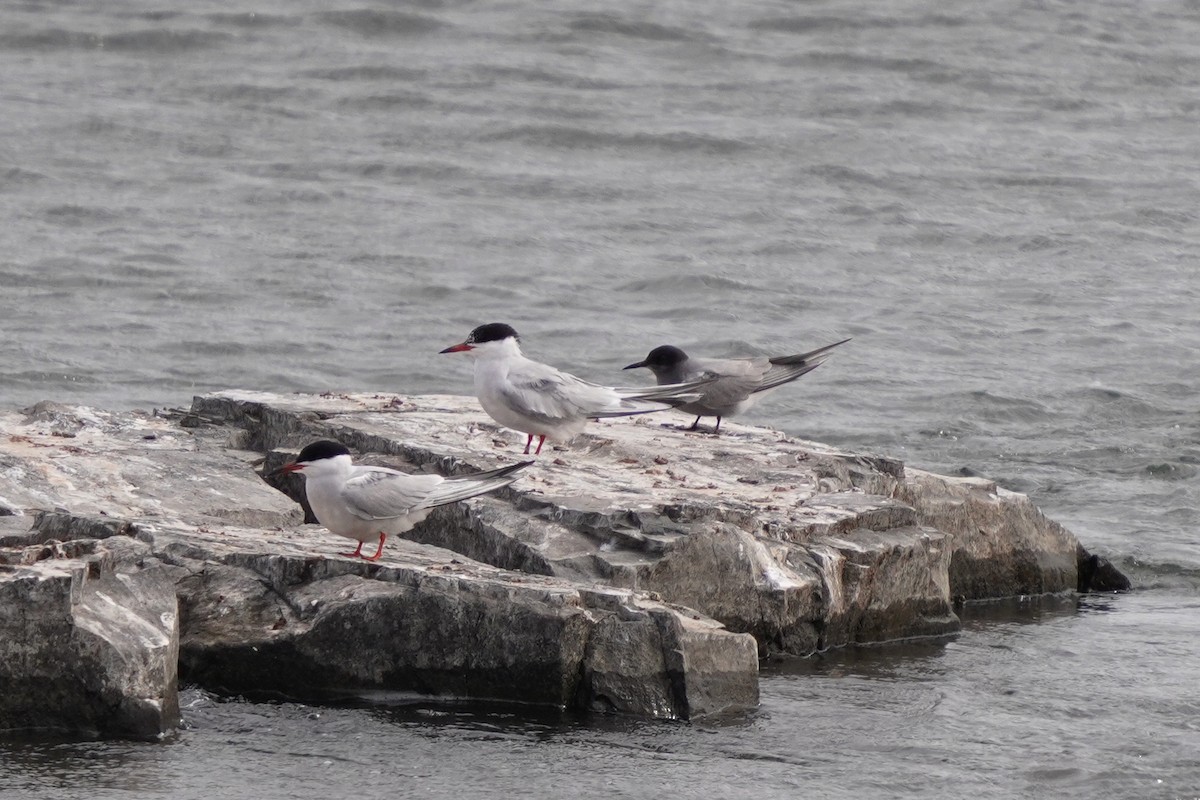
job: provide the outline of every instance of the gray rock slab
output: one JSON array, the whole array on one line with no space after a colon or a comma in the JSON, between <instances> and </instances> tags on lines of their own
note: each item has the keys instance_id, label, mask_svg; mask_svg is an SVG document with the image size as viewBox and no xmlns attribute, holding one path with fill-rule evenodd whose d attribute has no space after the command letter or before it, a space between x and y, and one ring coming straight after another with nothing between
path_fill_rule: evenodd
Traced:
<instances>
[{"instance_id":1,"label":"gray rock slab","mask_svg":"<svg viewBox=\"0 0 1200 800\"><path fill-rule=\"evenodd\" d=\"M497 427L469 397L378 395L282 395L232 391L197 397L188 412L119 414L45 403L20 412L0 412L0 547L39 556L67 587L111 561L111 580L159 585L168 576L179 608L178 660L184 677L218 690L309 697L387 690L407 690L686 718L752 707L756 701L756 653L809 653L827 647L957 631L956 602L1093 587L1120 588L1123 577L1019 495L982 480L947 478L907 467L892 458L848 452L763 429L724 423L721 436L686 432L654 415L593 423L567 447L549 448L513 487L437 510L403 540L391 540L376 564L339 557L347 542L304 520L299 480L269 485L260 477L314 438L336 438L355 450L358 461L452 474L496 467L520 459L524 437ZM16 590L12 569L0 576L16 599L32 585ZM146 552L128 559L130 543Z\"/></svg>"},{"instance_id":2,"label":"gray rock slab","mask_svg":"<svg viewBox=\"0 0 1200 800\"><path fill-rule=\"evenodd\" d=\"M302 520L302 512L291 502L261 482L248 481L253 462L262 455L228 447L233 431L210 427L200 430L184 428L174 419L137 412L119 413L39 403L34 410L0 412L0 495L15 512L62 509L84 516L108 516L114 519L156 519L201 524L232 524L263 527L294 525Z\"/></svg>"},{"instance_id":3,"label":"gray rock slab","mask_svg":"<svg viewBox=\"0 0 1200 800\"><path fill-rule=\"evenodd\" d=\"M1061 525L1045 517L1026 495L1005 490L991 481L974 477L956 478L910 469L906 481L898 488L897 497L914 506L921 523L951 534L952 548L949 574L952 593L963 600L976 600L1030 594L1056 593L1075 589L1079 586L1080 545L1076 538Z\"/></svg>"},{"instance_id":4,"label":"gray rock slab","mask_svg":"<svg viewBox=\"0 0 1200 800\"><path fill-rule=\"evenodd\" d=\"M280 697L329 697L388 689L576 707L594 707L650 716L693 718L752 708L757 704L757 659L755 641L689 609L675 608L642 593L502 570L451 552L405 541L389 542L384 558L374 565L339 557L347 542L314 525L302 526L299 506L260 478L261 454L246 450L250 431L201 415L115 414L43 404L37 413L0 414L0 493L7 501L0 546L40 553L44 562L72 575L88 574L68 552L104 552L131 542L146 550L144 562L171 575L171 603L178 602L182 633L172 644L185 679L230 692L265 692ZM40 702L0 713L0 729L59 728L52 706ZM44 598L35 592L16 604L29 584L9 581L16 608L40 607ZM101 735L124 735L122 726L89 727L86 713L75 728ZM639 647L626 654L631 638L616 632L641 628ZM99 673L94 659L78 658L79 669ZM145 579L132 567L121 580ZM483 497L470 505L500 502Z\"/></svg>"},{"instance_id":5,"label":"gray rock slab","mask_svg":"<svg viewBox=\"0 0 1200 800\"><path fill-rule=\"evenodd\" d=\"M831 646L951 632L958 628L954 602L1067 591L1079 586L1080 564L1091 558L1068 531L1043 516L1025 496L1003 490L990 481L937 476L883 456L845 452L764 429L729 424L721 436L686 432L654 415L596 422L567 447L554 448L499 497L442 510L407 535L414 540L446 547L494 566L654 592L755 636L764 652L805 653ZM302 443L317 437L337 438L363 454L377 454L395 464L449 471L484 468L518 456L525 438L492 423L471 398L442 396L330 395L314 397L227 392L195 398L193 412L246 429L271 466L284 463ZM299 483L283 488L300 497Z\"/></svg>"},{"instance_id":6,"label":"gray rock slab","mask_svg":"<svg viewBox=\"0 0 1200 800\"><path fill-rule=\"evenodd\" d=\"M78 738L110 738L157 739L171 730L179 721L177 689L178 617L174 578L170 571L155 563L149 547L125 536L106 540L49 541L20 547L0 547L0 687L0 733Z\"/></svg>"},{"instance_id":7,"label":"gray rock slab","mask_svg":"<svg viewBox=\"0 0 1200 800\"><path fill-rule=\"evenodd\" d=\"M229 526L197 528L159 522L128 523L120 531L172 567L180 606L179 664L182 678L221 692L319 701L379 691L411 691L457 698L482 698L565 707L593 707L652 717L687 719L746 710L757 706L757 653L752 636L731 633L714 621L629 591L588 589L550 577L525 575L480 564L450 551L400 540L375 564L336 556L344 544L315 525L276 531ZM87 535L90 526L107 532L109 521L50 514L38 523L39 534Z\"/></svg>"}]
</instances>

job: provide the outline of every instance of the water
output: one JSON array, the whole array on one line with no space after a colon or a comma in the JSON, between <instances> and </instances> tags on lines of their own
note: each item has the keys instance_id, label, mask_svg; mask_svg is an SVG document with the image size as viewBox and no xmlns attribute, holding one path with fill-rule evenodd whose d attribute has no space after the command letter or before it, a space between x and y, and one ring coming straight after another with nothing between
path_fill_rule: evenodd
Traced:
<instances>
[{"instance_id":1,"label":"water","mask_svg":"<svg viewBox=\"0 0 1200 800\"><path fill-rule=\"evenodd\" d=\"M119 0L101 4L28 0L0 6L0 402L15 408L46 398L116 408L186 405L193 393L236 386L271 390L469 392L468 365L437 353L481 321L506 320L523 333L528 353L602 382L628 380L618 369L665 342L706 355L797 352L853 335L824 367L761 404L747 420L943 472L984 474L1024 493L1132 575L1139 591L1122 597L979 611L954 640L841 653L766 668L760 712L717 725L657 724L417 702L334 710L220 701L192 691L186 730L168 744L30 744L0 748L0 797L326 797L352 787L363 797L531 794L621 797L704 796L1200 797L1197 661L1200 339L1197 125L1200 121L1200 15L1190 2L1008 2L954 6L924 2L500 4L261 1L252 6Z\"/></svg>"}]
</instances>

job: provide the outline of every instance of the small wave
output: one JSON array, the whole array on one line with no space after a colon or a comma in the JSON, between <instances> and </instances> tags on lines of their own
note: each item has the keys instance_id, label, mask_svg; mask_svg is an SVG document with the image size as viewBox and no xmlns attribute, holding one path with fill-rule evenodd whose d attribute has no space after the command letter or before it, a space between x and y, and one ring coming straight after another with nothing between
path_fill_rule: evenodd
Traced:
<instances>
[{"instance_id":1,"label":"small wave","mask_svg":"<svg viewBox=\"0 0 1200 800\"><path fill-rule=\"evenodd\" d=\"M979 434L982 429L978 424L959 420L958 422L944 424L937 428L924 428L917 430L918 435L932 439L946 439L955 440ZM967 466L962 470L971 470Z\"/></svg>"},{"instance_id":2,"label":"small wave","mask_svg":"<svg viewBox=\"0 0 1200 800\"><path fill-rule=\"evenodd\" d=\"M245 173L255 177L271 179L287 179L299 181L320 182L324 180L321 166L308 163L274 162L270 163L256 164L245 168Z\"/></svg>"},{"instance_id":3,"label":"small wave","mask_svg":"<svg viewBox=\"0 0 1200 800\"><path fill-rule=\"evenodd\" d=\"M253 28L286 27L301 24L301 18L289 16L266 14L255 12L242 12L240 13L212 13L203 17L214 24L240 28Z\"/></svg>"},{"instance_id":4,"label":"small wave","mask_svg":"<svg viewBox=\"0 0 1200 800\"><path fill-rule=\"evenodd\" d=\"M1089 111L1104 108L1104 105L1098 102L1078 97L1052 96L1038 102L1038 106L1051 111L1069 112Z\"/></svg>"},{"instance_id":5,"label":"small wave","mask_svg":"<svg viewBox=\"0 0 1200 800\"><path fill-rule=\"evenodd\" d=\"M46 179L46 174L23 169L18 167L13 167L0 172L0 191L9 190L38 183Z\"/></svg>"},{"instance_id":6,"label":"small wave","mask_svg":"<svg viewBox=\"0 0 1200 800\"><path fill-rule=\"evenodd\" d=\"M1045 407L1036 402L1020 398L1007 397L1002 395L994 394L985 390L978 390L968 393L971 398L995 407L1034 410L1041 412L1045 411Z\"/></svg>"},{"instance_id":7,"label":"small wave","mask_svg":"<svg viewBox=\"0 0 1200 800\"><path fill-rule=\"evenodd\" d=\"M138 278L144 278L159 279L165 277L174 277L179 275L187 269L181 261L173 257L154 253L136 253L124 256L119 259L122 265L119 269L122 273Z\"/></svg>"},{"instance_id":8,"label":"small wave","mask_svg":"<svg viewBox=\"0 0 1200 800\"><path fill-rule=\"evenodd\" d=\"M367 161L349 163L338 165L330 165L330 169L346 174L367 178L422 179L441 182L460 178L475 174L456 164L433 161L418 163L399 164L387 162ZM394 145L399 147L400 143Z\"/></svg>"},{"instance_id":9,"label":"small wave","mask_svg":"<svg viewBox=\"0 0 1200 800\"><path fill-rule=\"evenodd\" d=\"M1041 234L1029 235L998 235L989 233L976 236L971 239L972 243L980 247L997 246L1007 250L1016 250L1022 252L1038 252L1063 249L1076 245L1075 240L1067 236L1049 236ZM1053 301L1059 302L1056 296Z\"/></svg>"},{"instance_id":10,"label":"small wave","mask_svg":"<svg viewBox=\"0 0 1200 800\"><path fill-rule=\"evenodd\" d=\"M852 203L835 207L831 210L839 214L872 221L884 215L899 215L903 210L903 206L893 203L885 203L875 206L869 206L858 203Z\"/></svg>"},{"instance_id":11,"label":"small wave","mask_svg":"<svg viewBox=\"0 0 1200 800\"><path fill-rule=\"evenodd\" d=\"M509 67L489 67L486 75L509 82L521 82L535 84L542 84L557 87L588 90L610 90L624 88L625 84L556 71Z\"/></svg>"},{"instance_id":12,"label":"small wave","mask_svg":"<svg viewBox=\"0 0 1200 800\"><path fill-rule=\"evenodd\" d=\"M883 17L799 16L763 18L749 22L747 27L753 30L795 34L803 34L857 30L934 27L939 28L951 28L962 27L968 23L965 19L938 14L931 14L920 17Z\"/></svg>"},{"instance_id":13,"label":"small wave","mask_svg":"<svg viewBox=\"0 0 1200 800\"><path fill-rule=\"evenodd\" d=\"M1031 174L1027 175L1004 175L980 176L980 182L986 184L992 184L1005 187L1030 188L1063 188L1093 190L1098 190L1104 187L1103 182L1083 176L1065 175L1046 175Z\"/></svg>"},{"instance_id":14,"label":"small wave","mask_svg":"<svg viewBox=\"0 0 1200 800\"><path fill-rule=\"evenodd\" d=\"M145 260L153 257L146 254L121 257L120 264L67 257L57 257L41 259L33 263L27 272L0 274L0 281L3 285L34 288L47 287L63 291L70 295L80 289L102 290L107 289L138 290L145 287L148 279L175 278L180 274L182 265L172 260L161 262Z\"/></svg>"},{"instance_id":15,"label":"small wave","mask_svg":"<svg viewBox=\"0 0 1200 800\"><path fill-rule=\"evenodd\" d=\"M828 242L790 238L769 241L765 241L752 249L751 254L756 257L766 257L781 256L788 257L805 256L828 252L832 249Z\"/></svg>"},{"instance_id":16,"label":"small wave","mask_svg":"<svg viewBox=\"0 0 1200 800\"><path fill-rule=\"evenodd\" d=\"M17 372L0 373L1 382L5 385L25 385L50 390L56 387L66 387L81 384L97 385L106 381L107 377L55 370L26 370Z\"/></svg>"},{"instance_id":17,"label":"small wave","mask_svg":"<svg viewBox=\"0 0 1200 800\"><path fill-rule=\"evenodd\" d=\"M297 90L293 87L264 86L260 85L239 83L240 84L212 85L198 91L197 95L203 98L218 101L233 101L261 103L276 101L282 98L297 96Z\"/></svg>"},{"instance_id":18,"label":"small wave","mask_svg":"<svg viewBox=\"0 0 1200 800\"><path fill-rule=\"evenodd\" d=\"M13 50L90 49L96 49L101 46L102 36L92 33L84 33L59 29L46 29L38 31L0 34L0 49Z\"/></svg>"},{"instance_id":19,"label":"small wave","mask_svg":"<svg viewBox=\"0 0 1200 800\"><path fill-rule=\"evenodd\" d=\"M769 17L750 21L747 26L750 30L781 33L802 34L837 31L848 29L879 27L877 21L867 19L855 20L844 17L822 16L793 16L791 17Z\"/></svg>"},{"instance_id":20,"label":"small wave","mask_svg":"<svg viewBox=\"0 0 1200 800\"><path fill-rule=\"evenodd\" d=\"M944 103L936 102L922 102L907 100L892 100L872 107L872 113L881 114L891 117L912 117L924 120L945 116L953 111L957 111L961 109L953 109Z\"/></svg>"},{"instance_id":21,"label":"small wave","mask_svg":"<svg viewBox=\"0 0 1200 800\"><path fill-rule=\"evenodd\" d=\"M177 145L180 154L205 158L217 158L228 159L232 157L238 152L233 140L226 134L209 135L197 133L180 138ZM201 176L188 176L187 180L198 180Z\"/></svg>"},{"instance_id":22,"label":"small wave","mask_svg":"<svg viewBox=\"0 0 1200 800\"><path fill-rule=\"evenodd\" d=\"M1025 239L1017 245L1017 249L1021 252L1063 251L1077 244L1075 238L1070 236L1055 236L1035 235Z\"/></svg>"},{"instance_id":23,"label":"small wave","mask_svg":"<svg viewBox=\"0 0 1200 800\"><path fill-rule=\"evenodd\" d=\"M1156 406L1136 395L1105 387L1092 386L1072 390L1064 393L1064 397L1071 402L1071 406L1100 406L1100 409L1092 409L1091 414L1102 413L1109 415L1145 417L1158 416L1168 411Z\"/></svg>"},{"instance_id":24,"label":"small wave","mask_svg":"<svg viewBox=\"0 0 1200 800\"><path fill-rule=\"evenodd\" d=\"M327 192L315 189L264 187L259 187L244 192L241 196L244 201L252 206L263 205L301 203L312 204L329 203L332 199Z\"/></svg>"},{"instance_id":25,"label":"small wave","mask_svg":"<svg viewBox=\"0 0 1200 800\"><path fill-rule=\"evenodd\" d=\"M180 285L176 282L159 282L148 285L141 281L142 294L157 302L178 304L180 306L190 306L191 310L211 307L225 309L229 307L233 299L230 293L219 289L197 288ZM174 350L178 346L175 341L163 341L163 352Z\"/></svg>"},{"instance_id":26,"label":"small wave","mask_svg":"<svg viewBox=\"0 0 1200 800\"><path fill-rule=\"evenodd\" d=\"M380 65L361 65L341 68L305 70L299 74L303 77L340 82L363 81L417 81L425 79L428 74L426 70Z\"/></svg>"},{"instance_id":27,"label":"small wave","mask_svg":"<svg viewBox=\"0 0 1200 800\"><path fill-rule=\"evenodd\" d=\"M814 758L785 754L766 753L759 750L727 750L722 753L723 757L739 760L755 761L788 765L805 768L811 768L814 762Z\"/></svg>"},{"instance_id":28,"label":"small wave","mask_svg":"<svg viewBox=\"0 0 1200 800\"><path fill-rule=\"evenodd\" d=\"M207 49L231 41L232 37L228 34L209 31L150 29L100 36L99 49L132 53L169 53Z\"/></svg>"},{"instance_id":29,"label":"small wave","mask_svg":"<svg viewBox=\"0 0 1200 800\"><path fill-rule=\"evenodd\" d=\"M980 390L967 392L956 392L942 398L938 405L949 410L956 410L956 415L965 419L944 424L940 430L950 431L951 435L960 436L982 432L987 423L1019 423L1023 426L1052 419L1055 415L1046 405L1031 399L1006 396Z\"/></svg>"},{"instance_id":30,"label":"small wave","mask_svg":"<svg viewBox=\"0 0 1200 800\"><path fill-rule=\"evenodd\" d=\"M49 207L43 210L42 215L46 221L58 225L71 227L92 224L103 224L110 223L126 218L131 213L127 210L117 210L96 206L87 206L70 204Z\"/></svg>"},{"instance_id":31,"label":"small wave","mask_svg":"<svg viewBox=\"0 0 1200 800\"><path fill-rule=\"evenodd\" d=\"M1187 564L1170 561L1148 561L1135 556L1110 557L1116 567L1130 577L1136 589L1146 590L1153 589L1187 589L1200 592L1200 564L1191 563Z\"/></svg>"},{"instance_id":32,"label":"small wave","mask_svg":"<svg viewBox=\"0 0 1200 800\"><path fill-rule=\"evenodd\" d=\"M649 149L674 153L698 152L722 155L730 154L750 148L749 144L741 141L686 132L658 134L639 133L633 134L621 134L564 126L540 126L528 125L501 131L484 138L489 141L517 141L536 146L585 150L615 148Z\"/></svg>"},{"instance_id":33,"label":"small wave","mask_svg":"<svg viewBox=\"0 0 1200 800\"><path fill-rule=\"evenodd\" d=\"M74 122L74 129L86 137L106 138L114 142L119 142L123 145L134 144L141 146L158 146L170 138L166 133L153 129L125 124L113 117L90 114Z\"/></svg>"},{"instance_id":34,"label":"small wave","mask_svg":"<svg viewBox=\"0 0 1200 800\"><path fill-rule=\"evenodd\" d=\"M492 178L480 183L479 192L485 196L516 198L582 200L593 202L614 203L635 197L631 189L621 186L605 186L587 182L578 182L549 177L523 175L511 177ZM670 223L659 224L655 221L637 219L627 223L618 224L617 229L623 231L645 230L666 231L680 230L683 226ZM642 226L649 222L653 226L648 228Z\"/></svg>"},{"instance_id":35,"label":"small wave","mask_svg":"<svg viewBox=\"0 0 1200 800\"><path fill-rule=\"evenodd\" d=\"M1072 395L1076 397L1090 399L1104 403L1108 403L1126 397L1123 392L1118 391L1115 389L1105 389L1099 386L1088 386L1087 388L1072 392Z\"/></svg>"},{"instance_id":36,"label":"small wave","mask_svg":"<svg viewBox=\"0 0 1200 800\"><path fill-rule=\"evenodd\" d=\"M1182 227L1193 229L1200 217L1194 212L1151 207L1143 207L1134 210L1133 215L1138 223L1155 227L1174 229Z\"/></svg>"},{"instance_id":37,"label":"small wave","mask_svg":"<svg viewBox=\"0 0 1200 800\"><path fill-rule=\"evenodd\" d=\"M172 342L171 346L179 351L199 355L232 356L244 355L251 352L251 346L243 342L210 340L185 340Z\"/></svg>"},{"instance_id":38,"label":"small wave","mask_svg":"<svg viewBox=\"0 0 1200 800\"><path fill-rule=\"evenodd\" d=\"M1196 467L1187 464L1166 462L1146 465L1143 469L1144 473L1153 478L1166 481L1192 479L1199 472Z\"/></svg>"},{"instance_id":39,"label":"small wave","mask_svg":"<svg viewBox=\"0 0 1200 800\"><path fill-rule=\"evenodd\" d=\"M699 303L691 305L683 304L676 302L672 306L665 308L655 305L640 308L625 306L618 310L631 316L649 320L660 321L664 320L675 322L709 326L715 321L724 321L732 318L728 312L715 312L710 304Z\"/></svg>"},{"instance_id":40,"label":"small wave","mask_svg":"<svg viewBox=\"0 0 1200 800\"><path fill-rule=\"evenodd\" d=\"M385 11L373 9L354 9L356 10L324 12L318 15L319 19L334 26L368 37L395 36L409 36L429 33L445 27L445 23L429 16L393 11Z\"/></svg>"},{"instance_id":41,"label":"small wave","mask_svg":"<svg viewBox=\"0 0 1200 800\"><path fill-rule=\"evenodd\" d=\"M861 184L881 188L894 188L894 181L862 170L852 168L839 164L820 164L812 167L807 170L813 176L824 179L836 184Z\"/></svg>"},{"instance_id":42,"label":"small wave","mask_svg":"<svg viewBox=\"0 0 1200 800\"><path fill-rule=\"evenodd\" d=\"M19 50L104 50L116 52L149 53L167 53L198 50L216 46L231 40L230 35L218 32L193 30L175 30L159 28L110 34L102 34L56 29L48 29L29 32L0 34L0 49Z\"/></svg>"},{"instance_id":43,"label":"small wave","mask_svg":"<svg viewBox=\"0 0 1200 800\"><path fill-rule=\"evenodd\" d=\"M762 287L746 282L718 275L682 275L676 274L656 278L637 280L618 286L617 291L641 292L658 291L677 293L682 281L694 289L704 288L722 291L763 292Z\"/></svg>"},{"instance_id":44,"label":"small wave","mask_svg":"<svg viewBox=\"0 0 1200 800\"><path fill-rule=\"evenodd\" d=\"M382 94L377 94L346 97L338 101L338 106L343 109L350 110L374 111L376 110L389 111L401 109L424 109L431 108L434 104L434 99L424 93L407 91Z\"/></svg>"},{"instance_id":45,"label":"small wave","mask_svg":"<svg viewBox=\"0 0 1200 800\"><path fill-rule=\"evenodd\" d=\"M574 32L616 34L625 37L657 41L671 41L680 42L693 41L700 38L698 34L681 28L642 21L634 22L611 15L599 14L589 14L571 22L568 27Z\"/></svg>"},{"instance_id":46,"label":"small wave","mask_svg":"<svg viewBox=\"0 0 1200 800\"><path fill-rule=\"evenodd\" d=\"M157 9L139 12L129 15L133 18L139 19L150 22L164 22L181 17L183 13L182 11L166 9Z\"/></svg>"},{"instance_id":47,"label":"small wave","mask_svg":"<svg viewBox=\"0 0 1200 800\"><path fill-rule=\"evenodd\" d=\"M785 63L789 66L813 65L824 69L835 68L858 71L878 71L908 74L945 69L943 65L927 59L915 58L899 58L880 55L865 55L860 53L825 51L813 51L787 59Z\"/></svg>"},{"instance_id":48,"label":"small wave","mask_svg":"<svg viewBox=\"0 0 1200 800\"><path fill-rule=\"evenodd\" d=\"M901 117L911 117L923 120L940 117L961 111L961 107L956 108L940 102L920 102L905 100L889 100L881 103L866 102L862 103L821 105L819 110L822 117L854 120Z\"/></svg>"}]
</instances>

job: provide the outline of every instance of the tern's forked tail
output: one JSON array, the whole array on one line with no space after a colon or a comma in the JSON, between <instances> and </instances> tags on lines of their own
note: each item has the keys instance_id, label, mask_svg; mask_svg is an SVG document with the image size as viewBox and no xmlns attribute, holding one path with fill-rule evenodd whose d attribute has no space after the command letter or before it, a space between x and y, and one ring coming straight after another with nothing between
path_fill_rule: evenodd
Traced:
<instances>
[{"instance_id":1,"label":"tern's forked tail","mask_svg":"<svg viewBox=\"0 0 1200 800\"><path fill-rule=\"evenodd\" d=\"M425 507L433 507L443 505L463 500L500 489L512 483L519 477L517 473L536 462L529 460L496 469L448 479L434 489L427 499Z\"/></svg>"},{"instance_id":2,"label":"tern's forked tail","mask_svg":"<svg viewBox=\"0 0 1200 800\"><path fill-rule=\"evenodd\" d=\"M820 366L826 360L833 349L849 341L848 338L841 341L804 353L795 355L770 358L771 367L764 377L762 382L754 391L755 393L769 390L796 379Z\"/></svg>"},{"instance_id":3,"label":"tern's forked tail","mask_svg":"<svg viewBox=\"0 0 1200 800\"><path fill-rule=\"evenodd\" d=\"M818 360L823 361L822 355L824 356L837 347L851 341L851 337L801 354L771 358L770 361L774 366L796 366L814 362Z\"/></svg>"}]
</instances>

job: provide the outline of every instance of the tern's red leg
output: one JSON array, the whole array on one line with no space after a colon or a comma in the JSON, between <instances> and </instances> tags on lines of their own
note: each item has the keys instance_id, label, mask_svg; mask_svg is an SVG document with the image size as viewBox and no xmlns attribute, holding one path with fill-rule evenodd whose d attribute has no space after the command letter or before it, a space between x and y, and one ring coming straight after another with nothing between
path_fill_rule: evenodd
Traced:
<instances>
[{"instance_id":1,"label":"tern's red leg","mask_svg":"<svg viewBox=\"0 0 1200 800\"><path fill-rule=\"evenodd\" d=\"M533 439L533 434L527 434L527 443L524 450L524 454L529 454Z\"/></svg>"},{"instance_id":2,"label":"tern's red leg","mask_svg":"<svg viewBox=\"0 0 1200 800\"><path fill-rule=\"evenodd\" d=\"M722 418L718 415L717 418L716 424L714 430L714 434L715 434L719 433L719 429Z\"/></svg>"},{"instance_id":3,"label":"tern's red leg","mask_svg":"<svg viewBox=\"0 0 1200 800\"><path fill-rule=\"evenodd\" d=\"M542 434L539 438L538 444L534 454L539 455L546 437ZM528 451L526 449L526 454ZM530 438L532 439L532 435Z\"/></svg>"},{"instance_id":4,"label":"tern's red leg","mask_svg":"<svg viewBox=\"0 0 1200 800\"><path fill-rule=\"evenodd\" d=\"M699 421L700 423L701 418L699 415L691 427L686 430L693 431L698 430Z\"/></svg>"},{"instance_id":5,"label":"tern's red leg","mask_svg":"<svg viewBox=\"0 0 1200 800\"><path fill-rule=\"evenodd\" d=\"M363 558L366 560L371 561L375 561L379 559L382 553L386 537L385 533L381 532L380 535L379 544L376 553L372 556Z\"/></svg>"},{"instance_id":6,"label":"tern's red leg","mask_svg":"<svg viewBox=\"0 0 1200 800\"><path fill-rule=\"evenodd\" d=\"M360 541L356 550L352 553L339 553L339 555L346 557L361 557L361 553L363 545L363 541Z\"/></svg>"}]
</instances>

